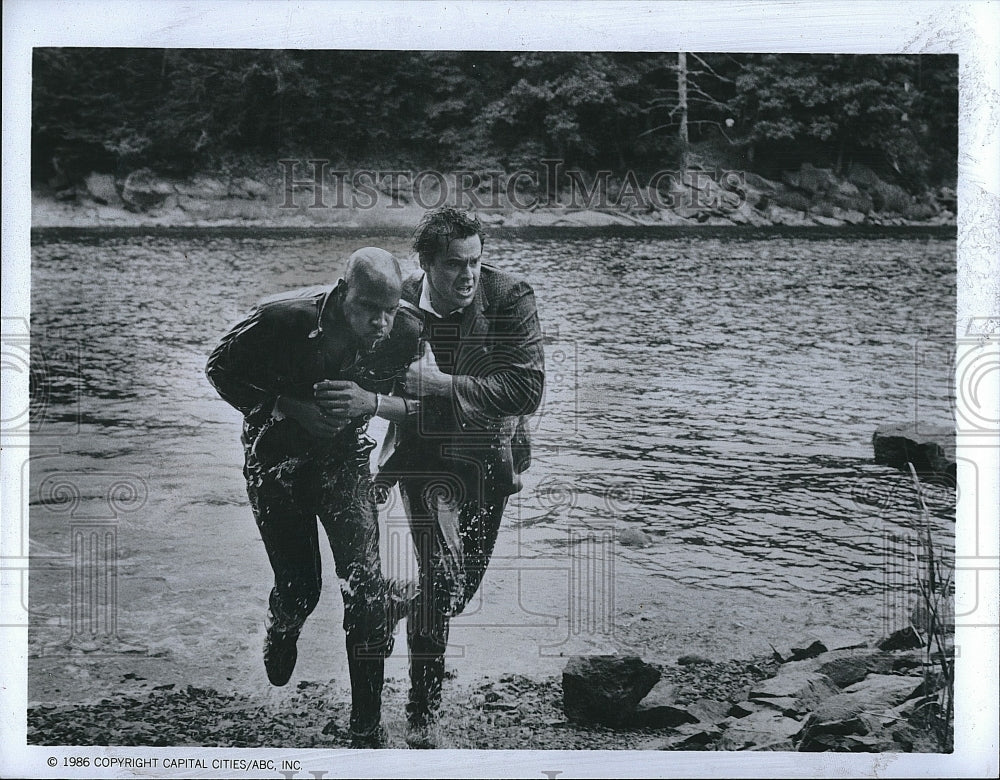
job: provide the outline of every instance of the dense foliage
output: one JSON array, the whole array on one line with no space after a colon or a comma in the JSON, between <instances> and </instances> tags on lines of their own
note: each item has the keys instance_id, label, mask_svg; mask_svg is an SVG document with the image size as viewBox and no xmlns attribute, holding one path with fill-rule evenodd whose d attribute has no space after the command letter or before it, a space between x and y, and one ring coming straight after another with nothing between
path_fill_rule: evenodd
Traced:
<instances>
[{"instance_id":1,"label":"dense foliage","mask_svg":"<svg viewBox=\"0 0 1000 780\"><path fill-rule=\"evenodd\" d=\"M50 176L54 166L71 178L92 169L123 173L144 166L175 174L216 167L235 156L322 156L347 167L363 165L511 170L553 156L586 170L631 168L638 171L675 167L681 153L677 53L445 52L273 50L97 49L48 48L34 51L32 158L36 175ZM771 55L690 54L687 59L687 129L692 144L732 163L768 174L804 161L841 169L858 159L911 188L953 179L957 149L957 57L944 55Z\"/></svg>"}]
</instances>

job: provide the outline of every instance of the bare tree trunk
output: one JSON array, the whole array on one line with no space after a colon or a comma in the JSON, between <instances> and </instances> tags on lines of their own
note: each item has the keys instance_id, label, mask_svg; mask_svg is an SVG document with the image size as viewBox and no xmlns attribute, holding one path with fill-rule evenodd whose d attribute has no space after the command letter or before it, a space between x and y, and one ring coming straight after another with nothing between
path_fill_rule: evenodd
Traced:
<instances>
[{"instance_id":1,"label":"bare tree trunk","mask_svg":"<svg viewBox=\"0 0 1000 780\"><path fill-rule=\"evenodd\" d=\"M679 51L677 63L678 103L680 116L679 129L679 142L680 146L679 157L679 167L682 172L686 170L688 165L689 144L688 125L688 98L687 93L688 77L686 53Z\"/></svg>"}]
</instances>

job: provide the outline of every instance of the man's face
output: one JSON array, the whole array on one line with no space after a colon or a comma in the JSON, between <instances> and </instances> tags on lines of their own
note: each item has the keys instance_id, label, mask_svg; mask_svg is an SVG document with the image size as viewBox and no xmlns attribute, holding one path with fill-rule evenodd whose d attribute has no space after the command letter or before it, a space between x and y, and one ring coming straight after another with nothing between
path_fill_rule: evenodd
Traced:
<instances>
[{"instance_id":1,"label":"man's face","mask_svg":"<svg viewBox=\"0 0 1000 780\"><path fill-rule=\"evenodd\" d=\"M473 300L479 283L481 267L482 242L477 235L467 237L450 240L446 251L439 251L433 261L424 267L429 282L431 301L435 309L443 316L470 304Z\"/></svg>"},{"instance_id":2,"label":"man's face","mask_svg":"<svg viewBox=\"0 0 1000 780\"><path fill-rule=\"evenodd\" d=\"M353 333L366 348L370 348L378 341L388 335L393 326L394 318L399 308L400 292L400 285L391 283L377 284L364 281L348 287L343 302L343 312L348 325Z\"/></svg>"}]
</instances>

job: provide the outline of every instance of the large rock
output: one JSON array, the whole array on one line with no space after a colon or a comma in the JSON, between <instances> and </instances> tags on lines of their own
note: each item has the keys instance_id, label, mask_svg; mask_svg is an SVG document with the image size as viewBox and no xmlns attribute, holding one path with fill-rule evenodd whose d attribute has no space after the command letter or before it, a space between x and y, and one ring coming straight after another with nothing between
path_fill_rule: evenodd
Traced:
<instances>
[{"instance_id":1,"label":"large rock","mask_svg":"<svg viewBox=\"0 0 1000 780\"><path fill-rule=\"evenodd\" d=\"M748 189L754 189L760 192L768 193L772 193L781 188L781 183L767 179L756 173L748 171L745 175L745 181Z\"/></svg>"},{"instance_id":2,"label":"large rock","mask_svg":"<svg viewBox=\"0 0 1000 780\"><path fill-rule=\"evenodd\" d=\"M847 688L842 695L821 704L813 713L807 733L803 735L802 751L869 751L878 746L882 750L906 750L905 746L914 742L913 731L907 720L913 709L912 703L907 700L920 690L922 678L894 675L872 675L863 681Z\"/></svg>"},{"instance_id":3,"label":"large rock","mask_svg":"<svg viewBox=\"0 0 1000 780\"><path fill-rule=\"evenodd\" d=\"M878 642L877 647L882 650L887 651L892 651L914 649L920 648L924 646L923 640L917 632L911 625L892 633Z\"/></svg>"},{"instance_id":4,"label":"large rock","mask_svg":"<svg viewBox=\"0 0 1000 780\"><path fill-rule=\"evenodd\" d=\"M888 673L896 670L897 658L889 653L863 648L838 650L805 660L788 662L782 667L783 671L799 670L824 674L840 688L844 688L862 680L870 673Z\"/></svg>"},{"instance_id":5,"label":"large rock","mask_svg":"<svg viewBox=\"0 0 1000 780\"><path fill-rule=\"evenodd\" d=\"M853 653L826 660L822 659L817 671L828 676L839 688L845 688L863 680L869 673L886 673L892 671L893 665L893 660L892 656L882 652L872 651L857 652L847 651Z\"/></svg>"},{"instance_id":6,"label":"large rock","mask_svg":"<svg viewBox=\"0 0 1000 780\"><path fill-rule=\"evenodd\" d=\"M618 535L618 541L622 546L635 547L641 548L650 546L652 543L652 538L641 529L633 528L624 528L619 530Z\"/></svg>"},{"instance_id":7,"label":"large rock","mask_svg":"<svg viewBox=\"0 0 1000 780\"><path fill-rule=\"evenodd\" d=\"M723 732L718 726L710 724L684 724L677 727L674 734L665 738L657 738L637 747L641 750L707 750L722 736Z\"/></svg>"},{"instance_id":8,"label":"large rock","mask_svg":"<svg viewBox=\"0 0 1000 780\"><path fill-rule=\"evenodd\" d=\"M823 724L840 723L854 719L861 715L869 716L873 713L885 712L901 704L920 690L924 680L920 677L899 675L869 675L865 680L847 687L840 695L826 699L818 704L813 711L815 724L822 729Z\"/></svg>"},{"instance_id":9,"label":"large rock","mask_svg":"<svg viewBox=\"0 0 1000 780\"><path fill-rule=\"evenodd\" d=\"M809 163L803 163L798 173L796 186L812 194L824 194L836 189L839 182L832 170L817 168Z\"/></svg>"},{"instance_id":10,"label":"large rock","mask_svg":"<svg viewBox=\"0 0 1000 780\"><path fill-rule=\"evenodd\" d=\"M752 207L749 202L743 202L735 209L727 213L727 217L734 223L755 226L765 226L770 224L769 220Z\"/></svg>"},{"instance_id":11,"label":"large rock","mask_svg":"<svg viewBox=\"0 0 1000 780\"><path fill-rule=\"evenodd\" d=\"M879 212L894 213L907 216L914 212L915 203L914 198L901 187L883 180L871 169L861 163L852 163L848 175L848 180L870 196L871 204L869 209L860 208L860 204L852 206L843 203L837 204L849 208L856 208L862 211L874 210Z\"/></svg>"},{"instance_id":12,"label":"large rock","mask_svg":"<svg viewBox=\"0 0 1000 780\"><path fill-rule=\"evenodd\" d=\"M847 175L847 178L849 182L864 190L869 190L877 187L883 183L877 174L870 168L862 163L854 161L850 164Z\"/></svg>"},{"instance_id":13,"label":"large rock","mask_svg":"<svg viewBox=\"0 0 1000 780\"><path fill-rule=\"evenodd\" d=\"M635 656L621 657L609 655L572 657L567 663L562 676L564 713L572 720L597 722L619 727L632 717L637 705L660 679L660 671Z\"/></svg>"},{"instance_id":14,"label":"large rock","mask_svg":"<svg viewBox=\"0 0 1000 780\"><path fill-rule=\"evenodd\" d=\"M265 184L249 177L240 177L231 181L229 185L229 193L231 197L244 198L254 200L268 200L271 194L270 188Z\"/></svg>"},{"instance_id":15,"label":"large rock","mask_svg":"<svg viewBox=\"0 0 1000 780\"><path fill-rule=\"evenodd\" d=\"M900 186L888 182L884 182L871 192L875 209L883 212L900 214L905 217L911 217L915 212L916 200Z\"/></svg>"},{"instance_id":16,"label":"large rock","mask_svg":"<svg viewBox=\"0 0 1000 780\"><path fill-rule=\"evenodd\" d=\"M731 707L729 703L716 700L702 698L686 706L687 711L700 723L707 724L718 724L725 720L729 717L729 711Z\"/></svg>"},{"instance_id":17,"label":"large rock","mask_svg":"<svg viewBox=\"0 0 1000 780\"><path fill-rule=\"evenodd\" d=\"M773 199L774 203L783 208L801 212L808 212L812 205L810 198L796 190L783 190L774 194Z\"/></svg>"},{"instance_id":18,"label":"large rock","mask_svg":"<svg viewBox=\"0 0 1000 780\"><path fill-rule=\"evenodd\" d=\"M871 196L859 189L854 183L844 181L840 183L834 192L829 193L829 198L836 208L859 215L862 221L874 205Z\"/></svg>"},{"instance_id":19,"label":"large rock","mask_svg":"<svg viewBox=\"0 0 1000 780\"><path fill-rule=\"evenodd\" d=\"M775 203L771 203L763 213L766 218L773 224L791 226L812 226L814 223L803 211L786 208Z\"/></svg>"},{"instance_id":20,"label":"large rock","mask_svg":"<svg viewBox=\"0 0 1000 780\"><path fill-rule=\"evenodd\" d=\"M831 216L849 224L854 225L862 224L866 218L865 213L855 209L849 208L843 208L839 206L834 206L831 211Z\"/></svg>"},{"instance_id":21,"label":"large rock","mask_svg":"<svg viewBox=\"0 0 1000 780\"><path fill-rule=\"evenodd\" d=\"M789 671L783 671L774 677L755 684L750 691L749 700L762 703L786 713L804 714L813 709L823 701L839 695L840 691L830 678L817 672L796 669Z\"/></svg>"},{"instance_id":22,"label":"large rock","mask_svg":"<svg viewBox=\"0 0 1000 780\"><path fill-rule=\"evenodd\" d=\"M731 707L730 703L707 699L699 699L694 702L684 705L676 703L672 686L660 681L639 704L628 722L628 726L637 727L662 728L676 728L685 724L702 724L702 726L716 726L729 718Z\"/></svg>"},{"instance_id":23,"label":"large rock","mask_svg":"<svg viewBox=\"0 0 1000 780\"><path fill-rule=\"evenodd\" d=\"M117 189L114 175L92 172L84 180L85 186L89 195L97 202L105 205L120 207L124 205Z\"/></svg>"},{"instance_id":24,"label":"large rock","mask_svg":"<svg viewBox=\"0 0 1000 780\"><path fill-rule=\"evenodd\" d=\"M793 750L797 738L805 725L803 721L797 720L772 711L763 710L731 722L722 735L717 745L719 750L745 750L749 749L772 750Z\"/></svg>"},{"instance_id":25,"label":"large rock","mask_svg":"<svg viewBox=\"0 0 1000 780\"><path fill-rule=\"evenodd\" d=\"M900 469L908 473L908 462L912 462L915 469L920 476L949 480L954 484L956 469L954 430L920 423L905 423L879 426L872 438L875 462Z\"/></svg>"},{"instance_id":26,"label":"large rock","mask_svg":"<svg viewBox=\"0 0 1000 780\"><path fill-rule=\"evenodd\" d=\"M637 727L664 728L673 728L685 723L693 723L698 722L698 718L692 714L682 705L676 704L674 687L664 681L659 681L639 703L629 721L630 725Z\"/></svg>"},{"instance_id":27,"label":"large rock","mask_svg":"<svg viewBox=\"0 0 1000 780\"><path fill-rule=\"evenodd\" d=\"M169 196L176 194L173 185L156 177L149 169L144 168L131 172L125 180L122 192L122 198L129 209L135 211L147 211L163 205Z\"/></svg>"},{"instance_id":28,"label":"large rock","mask_svg":"<svg viewBox=\"0 0 1000 780\"><path fill-rule=\"evenodd\" d=\"M757 702L753 702L745 700L732 704L728 711L728 715L733 718L742 718L753 713L758 712L765 709L765 706Z\"/></svg>"}]
</instances>

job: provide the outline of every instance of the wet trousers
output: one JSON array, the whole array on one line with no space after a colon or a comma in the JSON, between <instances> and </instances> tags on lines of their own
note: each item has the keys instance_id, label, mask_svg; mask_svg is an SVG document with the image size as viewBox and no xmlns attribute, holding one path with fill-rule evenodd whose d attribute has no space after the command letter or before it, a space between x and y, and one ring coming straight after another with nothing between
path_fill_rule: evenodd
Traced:
<instances>
[{"instance_id":1,"label":"wet trousers","mask_svg":"<svg viewBox=\"0 0 1000 780\"><path fill-rule=\"evenodd\" d=\"M335 458L293 459L265 469L248 450L245 471L251 505L275 577L269 600L272 619L279 629L297 631L316 606L321 590L321 565L317 519L324 530L332 550L344 605L344 626L352 694L351 731L363 735L379 727L385 656L391 651L392 638L387 629L387 586L381 570L377 513L372 494L368 458L371 447L358 446L357 452Z\"/></svg>"},{"instance_id":2,"label":"wet trousers","mask_svg":"<svg viewBox=\"0 0 1000 780\"><path fill-rule=\"evenodd\" d=\"M437 479L422 477L400 479L400 492L408 519L418 564L418 591L408 614L407 633L410 667L410 692L406 707L409 720L418 723L434 716L440 707L450 618L461 613L478 590L492 554L508 496L490 487L476 491L476 497L465 497L453 478Z\"/></svg>"}]
</instances>

